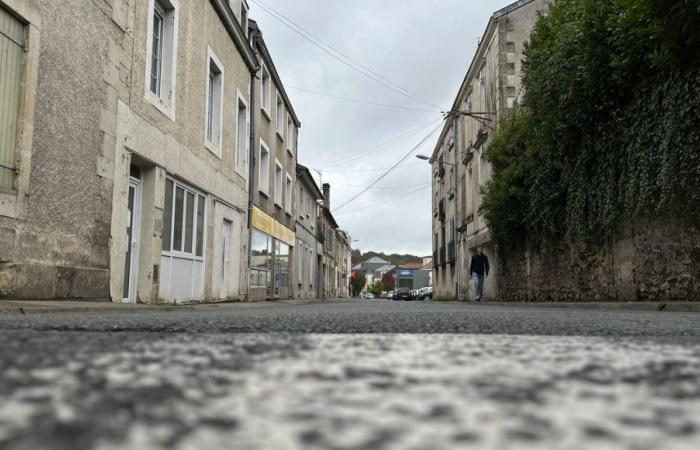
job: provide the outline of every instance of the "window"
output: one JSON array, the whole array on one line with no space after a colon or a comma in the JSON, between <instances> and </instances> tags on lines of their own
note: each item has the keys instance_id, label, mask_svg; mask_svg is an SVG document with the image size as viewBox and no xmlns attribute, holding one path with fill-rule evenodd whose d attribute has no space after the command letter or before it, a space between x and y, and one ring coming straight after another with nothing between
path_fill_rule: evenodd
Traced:
<instances>
[{"instance_id":1,"label":"window","mask_svg":"<svg viewBox=\"0 0 700 450\"><path fill-rule=\"evenodd\" d=\"M275 240L276 253L275 258L275 280L276 278L275 288L288 288L289 284L289 261L290 249L289 245L283 243Z\"/></svg>"},{"instance_id":2,"label":"window","mask_svg":"<svg viewBox=\"0 0 700 450\"><path fill-rule=\"evenodd\" d=\"M150 4L149 25L149 38L147 42L146 98L162 112L173 120L174 114L176 67L178 15L178 0L151 0Z\"/></svg>"},{"instance_id":3,"label":"window","mask_svg":"<svg viewBox=\"0 0 700 450\"><path fill-rule=\"evenodd\" d=\"M260 152L259 183L259 191L263 193L267 196L269 196L270 172L269 173L270 163L270 153L269 149L265 143L261 139L260 146Z\"/></svg>"},{"instance_id":4,"label":"window","mask_svg":"<svg viewBox=\"0 0 700 450\"><path fill-rule=\"evenodd\" d=\"M297 241L297 246L295 251L297 256L296 260L297 270L296 268L297 276L297 282L301 285L303 281L304 261L305 258L303 245L301 241Z\"/></svg>"},{"instance_id":5,"label":"window","mask_svg":"<svg viewBox=\"0 0 700 450\"><path fill-rule=\"evenodd\" d=\"M279 161L276 159L275 169L274 190L273 195L275 204L281 207L283 206L283 168Z\"/></svg>"},{"instance_id":6,"label":"window","mask_svg":"<svg viewBox=\"0 0 700 450\"><path fill-rule=\"evenodd\" d=\"M284 103L281 96L278 93L277 97L276 118L276 130L277 134L280 139L284 140L284 129L285 123L284 119L285 115L285 108Z\"/></svg>"},{"instance_id":7,"label":"window","mask_svg":"<svg viewBox=\"0 0 700 450\"><path fill-rule=\"evenodd\" d=\"M273 259L272 261L272 238L256 230L252 230L251 250L252 254L251 260L250 281L250 286L254 288L266 287L270 285Z\"/></svg>"},{"instance_id":8,"label":"window","mask_svg":"<svg viewBox=\"0 0 700 450\"><path fill-rule=\"evenodd\" d=\"M162 248L163 252L172 252L195 258L204 256L205 201L205 197L192 189L169 178L166 181L165 201L163 217Z\"/></svg>"},{"instance_id":9,"label":"window","mask_svg":"<svg viewBox=\"0 0 700 450\"><path fill-rule=\"evenodd\" d=\"M248 108L246 103L240 92L238 92L237 100L238 104L236 126L236 167L240 170L244 169L246 164L249 147L249 121Z\"/></svg>"},{"instance_id":10,"label":"window","mask_svg":"<svg viewBox=\"0 0 700 450\"><path fill-rule=\"evenodd\" d=\"M0 188L13 189L15 176L16 162L15 146L18 134L18 119L20 100L22 71L25 40L25 26L18 20L3 9L0 4L0 50L0 98L0 143Z\"/></svg>"},{"instance_id":11,"label":"window","mask_svg":"<svg viewBox=\"0 0 700 450\"><path fill-rule=\"evenodd\" d=\"M223 67L211 50L209 48L208 61L208 69L206 99L206 135L205 144L212 152L221 158L222 117L223 113L223 84L224 78Z\"/></svg>"},{"instance_id":12,"label":"window","mask_svg":"<svg viewBox=\"0 0 700 450\"><path fill-rule=\"evenodd\" d=\"M245 35L247 36L248 34L248 7L245 1L246 0L241 0L241 13L240 22L243 29Z\"/></svg>"},{"instance_id":13,"label":"window","mask_svg":"<svg viewBox=\"0 0 700 450\"><path fill-rule=\"evenodd\" d=\"M304 213L304 192L302 187L302 183L301 182L298 186L298 210L299 216L302 220L303 219Z\"/></svg>"},{"instance_id":14,"label":"window","mask_svg":"<svg viewBox=\"0 0 700 450\"><path fill-rule=\"evenodd\" d=\"M265 112L264 116L269 120L271 120L271 78L269 72L263 63L261 66L261 108L263 112Z\"/></svg>"},{"instance_id":15,"label":"window","mask_svg":"<svg viewBox=\"0 0 700 450\"><path fill-rule=\"evenodd\" d=\"M294 150L295 132L295 128L293 120L291 115L289 113L287 123L287 149L289 153L293 156Z\"/></svg>"},{"instance_id":16,"label":"window","mask_svg":"<svg viewBox=\"0 0 700 450\"><path fill-rule=\"evenodd\" d=\"M286 174L285 200L285 205L284 203L285 210L290 216L292 212L292 202L293 184L293 180L289 174Z\"/></svg>"}]
</instances>

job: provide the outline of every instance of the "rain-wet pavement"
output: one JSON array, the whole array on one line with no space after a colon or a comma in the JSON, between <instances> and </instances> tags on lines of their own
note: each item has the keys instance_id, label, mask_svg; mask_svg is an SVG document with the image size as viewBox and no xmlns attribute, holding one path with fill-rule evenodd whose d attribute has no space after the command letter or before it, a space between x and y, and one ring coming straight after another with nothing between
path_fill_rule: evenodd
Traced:
<instances>
[{"instance_id":1,"label":"rain-wet pavement","mask_svg":"<svg viewBox=\"0 0 700 450\"><path fill-rule=\"evenodd\" d=\"M356 301L309 305L267 305L170 312L55 314L0 317L0 448L5 449L162 449L445 449L449 448L700 449L700 314L498 307L479 305Z\"/></svg>"}]
</instances>

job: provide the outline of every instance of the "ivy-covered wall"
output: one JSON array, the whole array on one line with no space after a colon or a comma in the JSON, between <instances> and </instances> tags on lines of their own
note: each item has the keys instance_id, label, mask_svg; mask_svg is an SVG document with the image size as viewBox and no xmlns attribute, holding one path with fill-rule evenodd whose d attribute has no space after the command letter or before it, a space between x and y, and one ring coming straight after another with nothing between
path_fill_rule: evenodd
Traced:
<instances>
[{"instance_id":1,"label":"ivy-covered wall","mask_svg":"<svg viewBox=\"0 0 700 450\"><path fill-rule=\"evenodd\" d=\"M696 237L700 219L700 28L700 0L554 0L547 15L539 19L524 55L524 100L512 117L504 121L486 153L495 175L484 191L482 210L501 252L504 287L518 282L507 279L525 255L541 255L542 271L565 253L573 266L580 267L572 276L588 277L604 285L607 272L596 276L598 266L617 267L615 262L604 264L605 258L615 258L615 250L634 228L636 236L658 236L660 243L669 240L669 251L677 249L688 262L699 249ZM650 297L641 275L632 286L622 288L625 299ZM571 296L598 297L581 291L581 283L569 283L576 292ZM638 257L632 269L645 274L646 266ZM585 263L591 255L602 255L597 265ZM670 245L675 238L686 247L679 249ZM696 272L693 282L696 287L700 278Z\"/></svg>"}]
</instances>

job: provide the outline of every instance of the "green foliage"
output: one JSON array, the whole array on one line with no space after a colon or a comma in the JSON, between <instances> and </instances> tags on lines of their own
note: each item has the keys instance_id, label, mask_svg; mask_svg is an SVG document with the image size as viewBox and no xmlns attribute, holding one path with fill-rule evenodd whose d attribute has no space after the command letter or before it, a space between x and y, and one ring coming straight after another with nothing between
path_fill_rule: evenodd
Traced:
<instances>
[{"instance_id":1,"label":"green foliage","mask_svg":"<svg viewBox=\"0 0 700 450\"><path fill-rule=\"evenodd\" d=\"M364 288L367 283L367 279L365 273L354 273L351 279L352 290L354 294L360 293Z\"/></svg>"},{"instance_id":2,"label":"green foliage","mask_svg":"<svg viewBox=\"0 0 700 450\"><path fill-rule=\"evenodd\" d=\"M661 0L559 0L552 3L548 14L538 20L524 55L524 103L515 113L503 121L486 154L493 166L494 176L484 190L483 213L502 250L566 238L590 242L605 240L617 231L622 223L634 217L665 215L684 218L692 223L700 222L700 113L700 0L676 1L671 5Z\"/></svg>"},{"instance_id":3,"label":"green foliage","mask_svg":"<svg viewBox=\"0 0 700 450\"><path fill-rule=\"evenodd\" d=\"M394 254L386 255L388 254L369 251L363 254L360 249L356 249L351 252L353 266L374 257L378 257L383 259L396 266L400 266L412 262L422 262L422 258L414 255L406 254Z\"/></svg>"},{"instance_id":4,"label":"green foliage","mask_svg":"<svg viewBox=\"0 0 700 450\"><path fill-rule=\"evenodd\" d=\"M377 297L379 297L380 296L382 292L387 290L380 281L375 281L372 285L367 291L371 293Z\"/></svg>"}]
</instances>

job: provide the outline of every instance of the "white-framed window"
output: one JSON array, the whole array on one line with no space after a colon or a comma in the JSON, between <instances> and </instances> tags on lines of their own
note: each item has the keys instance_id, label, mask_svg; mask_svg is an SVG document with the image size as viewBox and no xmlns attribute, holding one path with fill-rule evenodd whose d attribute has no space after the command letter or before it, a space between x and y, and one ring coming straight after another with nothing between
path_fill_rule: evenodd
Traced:
<instances>
[{"instance_id":1,"label":"white-framed window","mask_svg":"<svg viewBox=\"0 0 700 450\"><path fill-rule=\"evenodd\" d=\"M287 214L291 215L292 211L293 186L293 179L287 172L286 176L285 197L285 203L284 208Z\"/></svg>"},{"instance_id":2,"label":"white-framed window","mask_svg":"<svg viewBox=\"0 0 700 450\"><path fill-rule=\"evenodd\" d=\"M269 197L270 173L270 151L268 146L261 139L260 144L259 171L259 191Z\"/></svg>"},{"instance_id":3,"label":"white-framed window","mask_svg":"<svg viewBox=\"0 0 700 450\"><path fill-rule=\"evenodd\" d=\"M304 246L302 241L298 240L295 250L297 258L296 257L297 263L296 262L297 267L296 271L297 273L297 280L298 284L302 284L303 276L302 278L304 263Z\"/></svg>"},{"instance_id":4,"label":"white-framed window","mask_svg":"<svg viewBox=\"0 0 700 450\"><path fill-rule=\"evenodd\" d=\"M149 11L146 66L145 97L158 109L174 121L175 111L176 73L176 61L178 38L178 22L179 0L149 0Z\"/></svg>"},{"instance_id":5,"label":"white-framed window","mask_svg":"<svg viewBox=\"0 0 700 450\"><path fill-rule=\"evenodd\" d=\"M241 171L245 169L247 161L247 157L250 147L249 137L250 121L250 117L248 105L242 93L238 89L237 94L236 134L236 166L237 170Z\"/></svg>"},{"instance_id":6,"label":"white-framed window","mask_svg":"<svg viewBox=\"0 0 700 450\"><path fill-rule=\"evenodd\" d=\"M283 174L284 172L283 167L279 161L275 159L275 169L274 190L273 195L275 204L283 208Z\"/></svg>"},{"instance_id":7,"label":"white-framed window","mask_svg":"<svg viewBox=\"0 0 700 450\"><path fill-rule=\"evenodd\" d=\"M293 156L294 152L295 138L295 125L291 114L288 114L287 125L287 149L289 153Z\"/></svg>"},{"instance_id":8,"label":"white-framed window","mask_svg":"<svg viewBox=\"0 0 700 450\"><path fill-rule=\"evenodd\" d=\"M245 35L248 36L248 22L249 10L245 0L241 0L240 22L243 29Z\"/></svg>"},{"instance_id":9,"label":"white-framed window","mask_svg":"<svg viewBox=\"0 0 700 450\"><path fill-rule=\"evenodd\" d=\"M221 157L223 121L224 76L224 70L223 66L212 50L208 48L207 61L207 78L206 101L205 140L206 147L219 157Z\"/></svg>"},{"instance_id":10,"label":"white-framed window","mask_svg":"<svg viewBox=\"0 0 700 450\"><path fill-rule=\"evenodd\" d=\"M163 253L196 259L203 259L205 255L206 198L203 194L188 186L168 177L166 181L165 197L163 217L162 244Z\"/></svg>"},{"instance_id":11,"label":"white-framed window","mask_svg":"<svg viewBox=\"0 0 700 450\"><path fill-rule=\"evenodd\" d=\"M284 141L285 115L285 106L282 97L278 92L277 96L276 115L276 132L279 138Z\"/></svg>"},{"instance_id":12,"label":"white-framed window","mask_svg":"<svg viewBox=\"0 0 700 450\"><path fill-rule=\"evenodd\" d=\"M298 201L297 210L299 214L299 218L303 220L304 202L304 192L303 188L302 183L298 183Z\"/></svg>"},{"instance_id":13,"label":"white-framed window","mask_svg":"<svg viewBox=\"0 0 700 450\"><path fill-rule=\"evenodd\" d=\"M271 119L271 98L272 88L271 77L269 71L263 62L261 65L261 110L265 113L263 114L269 122Z\"/></svg>"}]
</instances>

